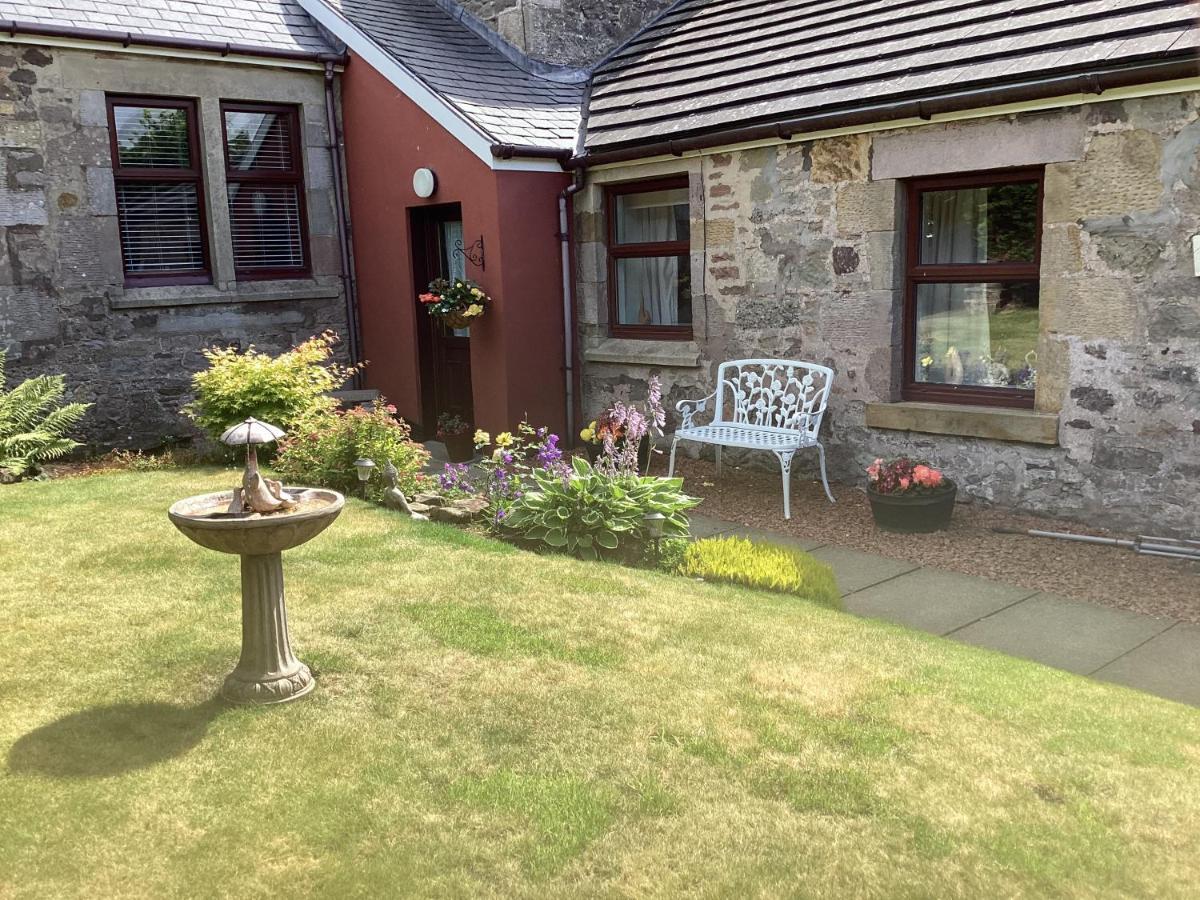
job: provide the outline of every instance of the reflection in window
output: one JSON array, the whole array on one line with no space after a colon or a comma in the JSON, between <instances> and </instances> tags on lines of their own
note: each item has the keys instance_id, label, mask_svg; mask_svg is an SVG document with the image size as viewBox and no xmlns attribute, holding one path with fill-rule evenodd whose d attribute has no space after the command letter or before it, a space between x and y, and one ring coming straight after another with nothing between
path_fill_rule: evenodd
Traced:
<instances>
[{"instance_id":1,"label":"reflection in window","mask_svg":"<svg viewBox=\"0 0 1200 900\"><path fill-rule=\"evenodd\" d=\"M912 349L906 393L919 397L922 389L937 388L934 399L966 397L960 389L986 389L992 393L975 391L975 399L1028 404L1037 381L1037 346L1039 330L1038 242L1040 181L1030 176L1006 181L1001 177L983 178L976 185L933 180L914 186L915 197L909 213L920 218L913 224L918 238L910 265L909 345Z\"/></svg>"},{"instance_id":2,"label":"reflection in window","mask_svg":"<svg viewBox=\"0 0 1200 900\"><path fill-rule=\"evenodd\" d=\"M1038 336L1038 284L1026 283L923 283L917 286L915 382L957 385L1033 389L1036 382L1036 348Z\"/></svg>"}]
</instances>

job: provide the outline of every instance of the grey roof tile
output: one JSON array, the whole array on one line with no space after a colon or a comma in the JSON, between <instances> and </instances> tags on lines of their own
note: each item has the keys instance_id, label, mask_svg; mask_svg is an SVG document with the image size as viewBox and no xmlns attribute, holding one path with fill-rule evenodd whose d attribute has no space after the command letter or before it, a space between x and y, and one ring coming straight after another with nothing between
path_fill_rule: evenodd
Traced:
<instances>
[{"instance_id":1,"label":"grey roof tile","mask_svg":"<svg viewBox=\"0 0 1200 900\"><path fill-rule=\"evenodd\" d=\"M222 44L229 42L267 49L324 53L335 52L322 36L317 26L294 0L227 0L219 4L200 0L39 0L35 3L0 0L0 20L16 20L33 24L69 26L158 37L191 38Z\"/></svg>"},{"instance_id":2,"label":"grey roof tile","mask_svg":"<svg viewBox=\"0 0 1200 900\"><path fill-rule=\"evenodd\" d=\"M457 110L494 142L529 145L554 149L573 149L580 119L583 86L553 81L523 70L463 24L455 20L431 0L323 0Z\"/></svg>"},{"instance_id":3,"label":"grey roof tile","mask_svg":"<svg viewBox=\"0 0 1200 900\"><path fill-rule=\"evenodd\" d=\"M1196 59L1197 5L1194 0L682 0L595 72L587 117L586 148L596 150L686 136L707 131L936 95L947 90L995 85L1087 66L1107 66L1160 58Z\"/></svg>"}]
</instances>

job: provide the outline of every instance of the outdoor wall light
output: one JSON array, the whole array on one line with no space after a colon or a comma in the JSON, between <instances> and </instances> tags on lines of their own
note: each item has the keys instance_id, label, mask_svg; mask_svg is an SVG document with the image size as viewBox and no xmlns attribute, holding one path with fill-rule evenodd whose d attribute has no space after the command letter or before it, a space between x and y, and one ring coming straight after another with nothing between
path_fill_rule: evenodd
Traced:
<instances>
[{"instance_id":1,"label":"outdoor wall light","mask_svg":"<svg viewBox=\"0 0 1200 900\"><path fill-rule=\"evenodd\" d=\"M415 170L413 176L413 189L415 194L422 199L430 198L436 191L437 187L437 179L435 173L431 169L422 167Z\"/></svg>"}]
</instances>

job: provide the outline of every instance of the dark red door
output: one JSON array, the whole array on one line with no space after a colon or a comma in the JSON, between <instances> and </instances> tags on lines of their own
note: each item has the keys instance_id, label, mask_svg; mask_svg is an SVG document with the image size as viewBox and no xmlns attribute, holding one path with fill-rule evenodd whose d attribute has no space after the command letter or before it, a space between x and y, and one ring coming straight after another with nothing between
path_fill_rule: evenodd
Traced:
<instances>
[{"instance_id":1,"label":"dark red door","mask_svg":"<svg viewBox=\"0 0 1200 900\"><path fill-rule=\"evenodd\" d=\"M450 329L441 321L429 316L417 298L435 278L466 278L466 259L454 249L463 245L461 208L458 204L444 205L413 210L413 249L415 284L411 302L418 306L418 336L422 397L422 414L421 431L430 438L435 433L438 417L444 413L455 413L473 423L469 331Z\"/></svg>"}]
</instances>

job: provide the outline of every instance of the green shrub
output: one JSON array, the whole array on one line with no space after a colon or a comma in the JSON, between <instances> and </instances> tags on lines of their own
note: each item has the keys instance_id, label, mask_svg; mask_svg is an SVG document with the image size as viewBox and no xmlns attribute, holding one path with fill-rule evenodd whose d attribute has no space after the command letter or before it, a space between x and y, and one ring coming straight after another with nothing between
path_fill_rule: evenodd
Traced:
<instances>
[{"instance_id":1,"label":"green shrub","mask_svg":"<svg viewBox=\"0 0 1200 900\"><path fill-rule=\"evenodd\" d=\"M338 402L327 394L342 386L355 370L330 361L337 335L326 331L275 357L261 352L250 346L243 352L228 348L211 348L203 352L210 367L192 376L195 400L185 409L189 416L215 440L230 426L251 416L291 432L303 421L323 412L332 413Z\"/></svg>"},{"instance_id":2,"label":"green shrub","mask_svg":"<svg viewBox=\"0 0 1200 900\"><path fill-rule=\"evenodd\" d=\"M834 608L841 608L840 595L832 569L807 554L775 545L753 543L743 538L726 537L700 540L690 545L679 568L680 574L712 581L726 582L797 595Z\"/></svg>"},{"instance_id":3,"label":"green shrub","mask_svg":"<svg viewBox=\"0 0 1200 900\"><path fill-rule=\"evenodd\" d=\"M523 539L587 559L640 559L649 538L643 517L650 512L664 515L663 539L683 537L688 534L688 519L685 512L700 501L681 493L682 480L640 476L629 474L601 474L582 458L574 458L570 475L565 476L551 471L535 470L530 473L536 487L516 499L502 522L506 529Z\"/></svg>"},{"instance_id":4,"label":"green shrub","mask_svg":"<svg viewBox=\"0 0 1200 900\"><path fill-rule=\"evenodd\" d=\"M379 468L368 483L367 492L369 497L380 501L388 486L383 476L386 463L391 461L398 471L398 486L410 497L428 481L421 471L430 455L424 447L411 441L411 433L408 424L394 417L395 407L385 404L381 399L372 410L361 408L317 414L300 423L294 432L281 441L273 466L288 484L321 486L348 493L359 493L360 489L354 462L359 458L371 458Z\"/></svg>"},{"instance_id":5,"label":"green shrub","mask_svg":"<svg viewBox=\"0 0 1200 900\"><path fill-rule=\"evenodd\" d=\"M10 391L4 391L6 354L0 351L0 481L17 480L37 472L41 464L58 458L81 445L67 435L83 416L90 404L79 403L61 404L65 391L65 376L39 376L28 379Z\"/></svg>"}]
</instances>

